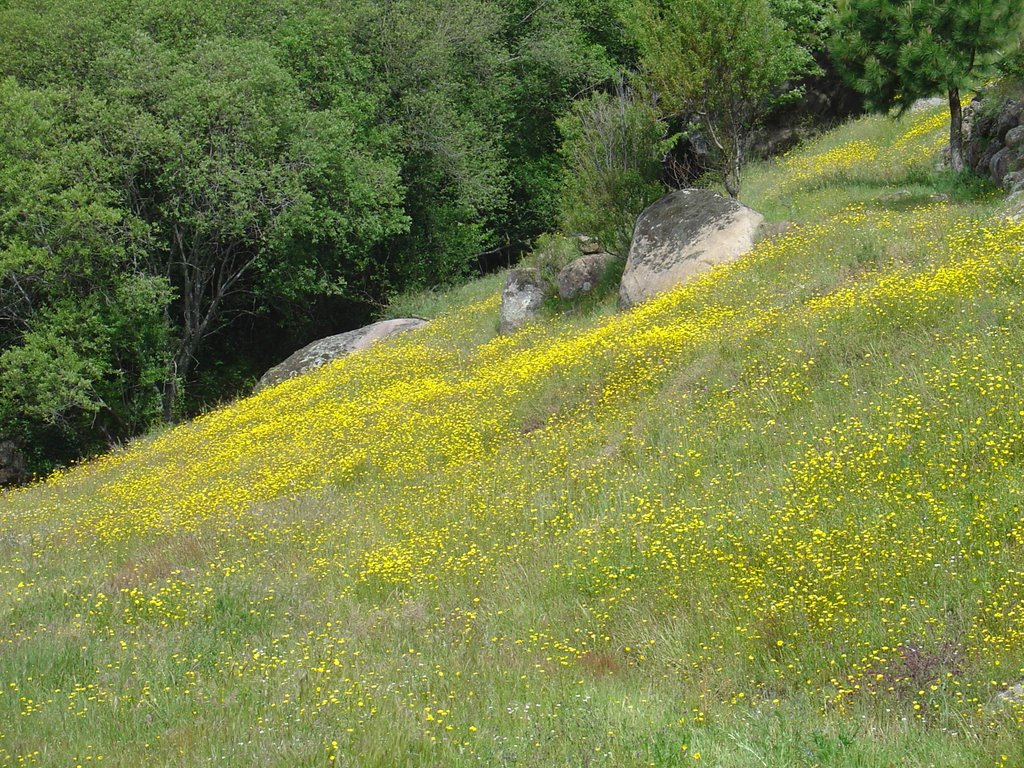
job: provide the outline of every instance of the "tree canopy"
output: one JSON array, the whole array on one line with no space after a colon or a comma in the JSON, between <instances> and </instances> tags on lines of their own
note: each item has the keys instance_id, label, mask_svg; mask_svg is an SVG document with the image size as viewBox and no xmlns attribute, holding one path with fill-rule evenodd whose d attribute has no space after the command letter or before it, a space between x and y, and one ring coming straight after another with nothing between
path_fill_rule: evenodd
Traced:
<instances>
[{"instance_id":1,"label":"tree canopy","mask_svg":"<svg viewBox=\"0 0 1024 768\"><path fill-rule=\"evenodd\" d=\"M945 94L949 100L951 161L954 170L963 171L961 91L977 82L1003 54L1018 33L1024 6L1017 0L847 0L841 10L831 48L850 82L864 94L869 107L882 111L897 107L903 111L920 98Z\"/></svg>"},{"instance_id":2,"label":"tree canopy","mask_svg":"<svg viewBox=\"0 0 1024 768\"><path fill-rule=\"evenodd\" d=\"M642 63L646 81L660 93L664 110L680 114L698 129L714 148L721 177L729 194L735 198L740 190L740 176L749 136L787 90L786 85L811 69L812 57L768 0L666 0L662 2L645 1L637 4L632 20L642 50Z\"/></svg>"},{"instance_id":3,"label":"tree canopy","mask_svg":"<svg viewBox=\"0 0 1024 768\"><path fill-rule=\"evenodd\" d=\"M259 359L258 330L272 320L296 322L281 344L299 343L310 330L313 306L370 306L394 290L461 278L484 249L530 236L553 223L561 175L557 121L576 95L610 80L614 56L629 49L612 22L618 12L604 0L525 2L410 0L217 0L102 0L11 0L0 7L0 146L0 436L43 447L39 453L72 455L135 434L156 418L173 419L202 405L189 393L227 337Z\"/></svg>"},{"instance_id":4,"label":"tree canopy","mask_svg":"<svg viewBox=\"0 0 1024 768\"><path fill-rule=\"evenodd\" d=\"M0 3L0 438L29 447L36 469L74 458L138 434L154 423L186 417L228 396L303 343L363 321L394 292L459 280L488 252L500 252L561 226L590 229L625 251L634 215L661 191L660 160L667 150L664 106L696 119L721 150L727 181L734 190L745 137L827 27L824 0L647 0L639 7L626 0L6 0ZM615 92L621 82L648 95L641 100Z\"/></svg>"}]
</instances>

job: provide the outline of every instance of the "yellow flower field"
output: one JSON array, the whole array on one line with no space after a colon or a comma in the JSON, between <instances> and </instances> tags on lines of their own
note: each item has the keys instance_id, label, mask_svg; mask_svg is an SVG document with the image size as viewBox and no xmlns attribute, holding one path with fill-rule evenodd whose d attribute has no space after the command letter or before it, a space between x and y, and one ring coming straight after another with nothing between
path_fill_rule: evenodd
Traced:
<instances>
[{"instance_id":1,"label":"yellow flower field","mask_svg":"<svg viewBox=\"0 0 1024 768\"><path fill-rule=\"evenodd\" d=\"M822 214L820 209L743 259L624 314L554 317L507 338L495 336L498 295L458 305L425 327L0 499L0 765L632 765L1024 765L1024 705L1005 693L1024 679L1024 316L1024 224L998 218L992 205L928 197L892 206L854 186L873 179L898 188L901 176L933 165L946 123L933 112L914 115L890 130L882 118L864 119L757 172L766 206L813 189L854 190Z\"/></svg>"}]
</instances>

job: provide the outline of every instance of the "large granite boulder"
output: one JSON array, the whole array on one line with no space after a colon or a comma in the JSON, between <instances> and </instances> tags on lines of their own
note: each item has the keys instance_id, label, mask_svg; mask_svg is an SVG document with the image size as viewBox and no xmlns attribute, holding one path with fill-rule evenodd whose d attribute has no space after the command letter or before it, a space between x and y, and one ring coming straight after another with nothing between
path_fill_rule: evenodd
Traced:
<instances>
[{"instance_id":1,"label":"large granite boulder","mask_svg":"<svg viewBox=\"0 0 1024 768\"><path fill-rule=\"evenodd\" d=\"M26 463L23 454L14 442L8 441L0 441L0 486L23 484L28 478Z\"/></svg>"},{"instance_id":2,"label":"large granite boulder","mask_svg":"<svg viewBox=\"0 0 1024 768\"><path fill-rule=\"evenodd\" d=\"M1016 169L1015 166L1019 159L1018 154L1015 150L1008 147L1004 147L993 155L989 162L989 172L990 178L994 184L1002 186L1004 182L1004 178Z\"/></svg>"},{"instance_id":3,"label":"large granite boulder","mask_svg":"<svg viewBox=\"0 0 1024 768\"><path fill-rule=\"evenodd\" d=\"M984 114L982 110L983 102L976 100L963 109L963 153L966 164L977 173L982 166L987 166L987 162L984 158L992 142L991 137L995 122L994 116ZM947 162L948 160L948 146L945 152Z\"/></svg>"},{"instance_id":4,"label":"large granite boulder","mask_svg":"<svg viewBox=\"0 0 1024 768\"><path fill-rule=\"evenodd\" d=\"M763 221L762 215L736 201L703 189L687 189L671 193L647 208L638 219L629 255L620 286L619 308L627 309L673 287L714 266L735 260L752 248L759 228Z\"/></svg>"},{"instance_id":5,"label":"large granite boulder","mask_svg":"<svg viewBox=\"0 0 1024 768\"><path fill-rule=\"evenodd\" d=\"M547 295L547 287L538 270L533 268L517 268L509 272L502 292L500 312L499 333L508 334L515 332L535 318L542 308Z\"/></svg>"},{"instance_id":6,"label":"large granite boulder","mask_svg":"<svg viewBox=\"0 0 1024 768\"><path fill-rule=\"evenodd\" d=\"M1008 132L1024 122L1024 103L1010 99L1004 102L995 120L995 124L993 129L992 138L1001 143L1005 143L1005 138Z\"/></svg>"},{"instance_id":7,"label":"large granite boulder","mask_svg":"<svg viewBox=\"0 0 1024 768\"><path fill-rule=\"evenodd\" d=\"M350 354L364 350L374 343L426 325L428 321L418 318L401 318L377 322L361 328L315 341L294 353L284 361L266 372L259 381L256 387L258 391L317 368Z\"/></svg>"},{"instance_id":8,"label":"large granite boulder","mask_svg":"<svg viewBox=\"0 0 1024 768\"><path fill-rule=\"evenodd\" d=\"M602 280L617 260L616 256L603 252L586 253L561 269L556 280L560 297L564 300L571 300L583 295L589 294Z\"/></svg>"}]
</instances>

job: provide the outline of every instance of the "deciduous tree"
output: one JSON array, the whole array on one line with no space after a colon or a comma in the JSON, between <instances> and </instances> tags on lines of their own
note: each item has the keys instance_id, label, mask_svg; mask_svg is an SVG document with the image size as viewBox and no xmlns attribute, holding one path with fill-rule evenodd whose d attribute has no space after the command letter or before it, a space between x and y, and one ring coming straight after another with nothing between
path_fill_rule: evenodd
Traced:
<instances>
[{"instance_id":1,"label":"deciduous tree","mask_svg":"<svg viewBox=\"0 0 1024 768\"><path fill-rule=\"evenodd\" d=\"M770 0L645 0L631 18L641 45L643 76L660 95L665 108L691 121L714 147L726 190L734 198L740 192L740 173L745 160L745 150L752 133L771 108L783 97L785 84L806 71L813 63L810 55L772 9Z\"/></svg>"},{"instance_id":2,"label":"deciduous tree","mask_svg":"<svg viewBox=\"0 0 1024 768\"><path fill-rule=\"evenodd\" d=\"M70 114L82 108L82 95L55 88L28 89L9 79L0 82L0 437L21 441L35 457L64 460L146 429L159 414L159 385L165 375L171 331L164 314L172 295L168 281L146 270L149 249L153 244L147 224L122 205L118 164L105 155L97 141L82 136Z\"/></svg>"}]
</instances>

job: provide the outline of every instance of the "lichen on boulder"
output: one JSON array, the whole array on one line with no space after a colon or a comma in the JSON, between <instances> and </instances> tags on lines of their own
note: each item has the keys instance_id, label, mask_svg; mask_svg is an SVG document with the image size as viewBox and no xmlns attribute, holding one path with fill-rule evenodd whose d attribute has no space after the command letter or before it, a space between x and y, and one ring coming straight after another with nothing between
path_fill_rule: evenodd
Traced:
<instances>
[{"instance_id":1,"label":"lichen on boulder","mask_svg":"<svg viewBox=\"0 0 1024 768\"><path fill-rule=\"evenodd\" d=\"M752 248L763 218L761 214L736 201L703 189L686 189L671 193L648 207L638 218L629 255L620 286L619 307L628 309L717 265L735 260Z\"/></svg>"},{"instance_id":2,"label":"lichen on boulder","mask_svg":"<svg viewBox=\"0 0 1024 768\"><path fill-rule=\"evenodd\" d=\"M501 298L499 333L504 335L515 332L534 319L539 313L548 295L548 288L539 271L534 268L525 267L511 270L506 278Z\"/></svg>"}]
</instances>

